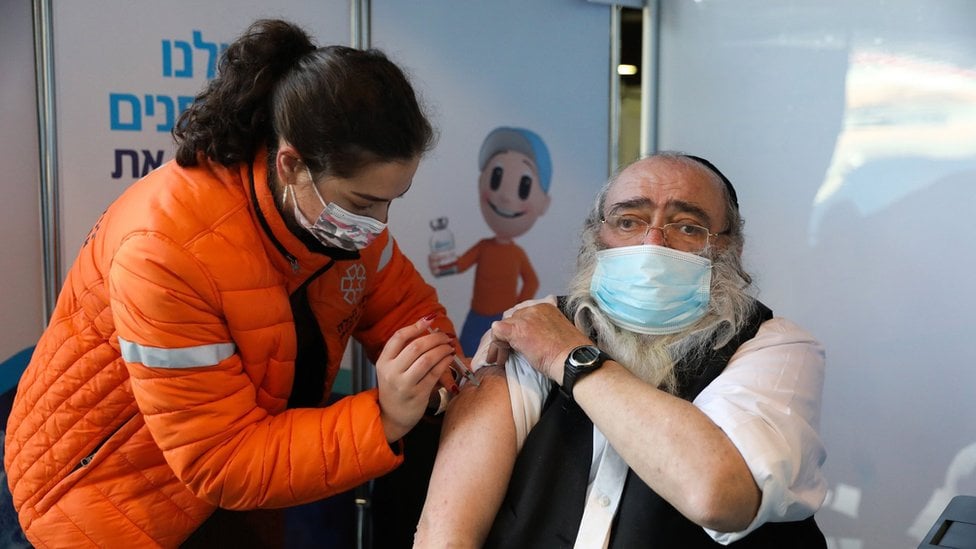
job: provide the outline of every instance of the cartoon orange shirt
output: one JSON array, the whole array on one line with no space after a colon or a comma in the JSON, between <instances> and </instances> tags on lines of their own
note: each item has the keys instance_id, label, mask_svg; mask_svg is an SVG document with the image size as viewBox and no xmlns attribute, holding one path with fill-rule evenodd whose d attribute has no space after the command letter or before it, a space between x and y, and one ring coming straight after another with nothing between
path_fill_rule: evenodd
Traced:
<instances>
[{"instance_id":1,"label":"cartoon orange shirt","mask_svg":"<svg viewBox=\"0 0 976 549\"><path fill-rule=\"evenodd\" d=\"M539 286L538 278L524 250L512 241L502 243L493 238L487 238L480 241L458 259L458 271L462 273L477 263L471 307L474 312L483 315L493 315L500 314L522 301L533 298ZM518 287L521 279L521 288Z\"/></svg>"}]
</instances>

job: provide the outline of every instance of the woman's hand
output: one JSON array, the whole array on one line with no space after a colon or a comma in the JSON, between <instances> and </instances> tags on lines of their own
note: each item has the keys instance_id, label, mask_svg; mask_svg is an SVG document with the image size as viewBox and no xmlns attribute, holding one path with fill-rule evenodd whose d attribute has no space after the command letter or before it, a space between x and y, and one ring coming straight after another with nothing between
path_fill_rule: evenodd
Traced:
<instances>
[{"instance_id":1,"label":"woman's hand","mask_svg":"<svg viewBox=\"0 0 976 549\"><path fill-rule=\"evenodd\" d=\"M377 380L382 421L387 440L392 442L400 439L421 419L428 405L431 393L435 390L435 385L448 368L454 353L453 338L441 332L429 333L430 322L424 318L415 323L400 329L387 342L376 363Z\"/></svg>"}]
</instances>

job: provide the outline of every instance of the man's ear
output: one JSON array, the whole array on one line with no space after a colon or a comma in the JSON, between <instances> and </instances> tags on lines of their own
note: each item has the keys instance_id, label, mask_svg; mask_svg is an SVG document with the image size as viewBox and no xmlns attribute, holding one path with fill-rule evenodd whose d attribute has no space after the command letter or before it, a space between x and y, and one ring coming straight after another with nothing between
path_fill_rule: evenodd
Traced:
<instances>
[{"instance_id":1,"label":"man's ear","mask_svg":"<svg viewBox=\"0 0 976 549\"><path fill-rule=\"evenodd\" d=\"M297 151L293 146L282 140L279 145L275 161L277 174L280 181L283 185L290 185L296 183L300 174L305 172L306 166Z\"/></svg>"},{"instance_id":2,"label":"man's ear","mask_svg":"<svg viewBox=\"0 0 976 549\"><path fill-rule=\"evenodd\" d=\"M743 250L741 244L733 244L730 238L726 235L721 235L715 239L717 240L714 246L717 252L721 253L730 248L734 251L737 256L741 259Z\"/></svg>"}]
</instances>

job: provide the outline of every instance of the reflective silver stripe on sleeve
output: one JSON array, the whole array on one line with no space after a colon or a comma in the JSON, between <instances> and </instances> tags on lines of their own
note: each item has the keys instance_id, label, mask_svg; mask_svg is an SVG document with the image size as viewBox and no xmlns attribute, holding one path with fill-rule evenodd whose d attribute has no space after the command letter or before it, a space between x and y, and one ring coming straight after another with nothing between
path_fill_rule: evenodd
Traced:
<instances>
[{"instance_id":1,"label":"reflective silver stripe on sleeve","mask_svg":"<svg viewBox=\"0 0 976 549\"><path fill-rule=\"evenodd\" d=\"M180 348L162 348L146 346L131 342L119 337L119 342L123 359L128 362L140 363L148 367L165 368L188 368L208 366L212 366L229 357L235 352L235 345L231 343L221 343Z\"/></svg>"},{"instance_id":2,"label":"reflective silver stripe on sleeve","mask_svg":"<svg viewBox=\"0 0 976 549\"><path fill-rule=\"evenodd\" d=\"M377 267L377 271L381 271L385 267L392 257L394 242L392 235L390 235L386 245L380 255L379 262Z\"/></svg>"}]
</instances>

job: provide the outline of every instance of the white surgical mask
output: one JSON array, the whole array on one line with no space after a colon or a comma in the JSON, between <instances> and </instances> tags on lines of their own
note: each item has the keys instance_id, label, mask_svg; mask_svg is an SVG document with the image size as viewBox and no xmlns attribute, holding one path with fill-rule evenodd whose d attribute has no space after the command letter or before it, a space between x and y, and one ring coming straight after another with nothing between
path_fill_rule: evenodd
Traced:
<instances>
[{"instance_id":1,"label":"white surgical mask","mask_svg":"<svg viewBox=\"0 0 976 549\"><path fill-rule=\"evenodd\" d=\"M690 326L707 312L710 295L711 270L712 264L709 259L693 254L655 245L636 245L602 250L596 254L597 262L591 282L590 292L600 309L619 327L643 334L666 334L675 333Z\"/></svg>"},{"instance_id":2,"label":"white surgical mask","mask_svg":"<svg viewBox=\"0 0 976 549\"><path fill-rule=\"evenodd\" d=\"M294 214L297 222L323 244L330 247L335 247L349 251L354 251L363 249L370 245L382 232L386 228L387 224L367 216L362 216L351 213L332 202L326 203L319 192L309 171L306 167L311 182L313 190L325 208L314 223L309 222L300 209L293 187L291 191L294 204Z\"/></svg>"}]
</instances>

